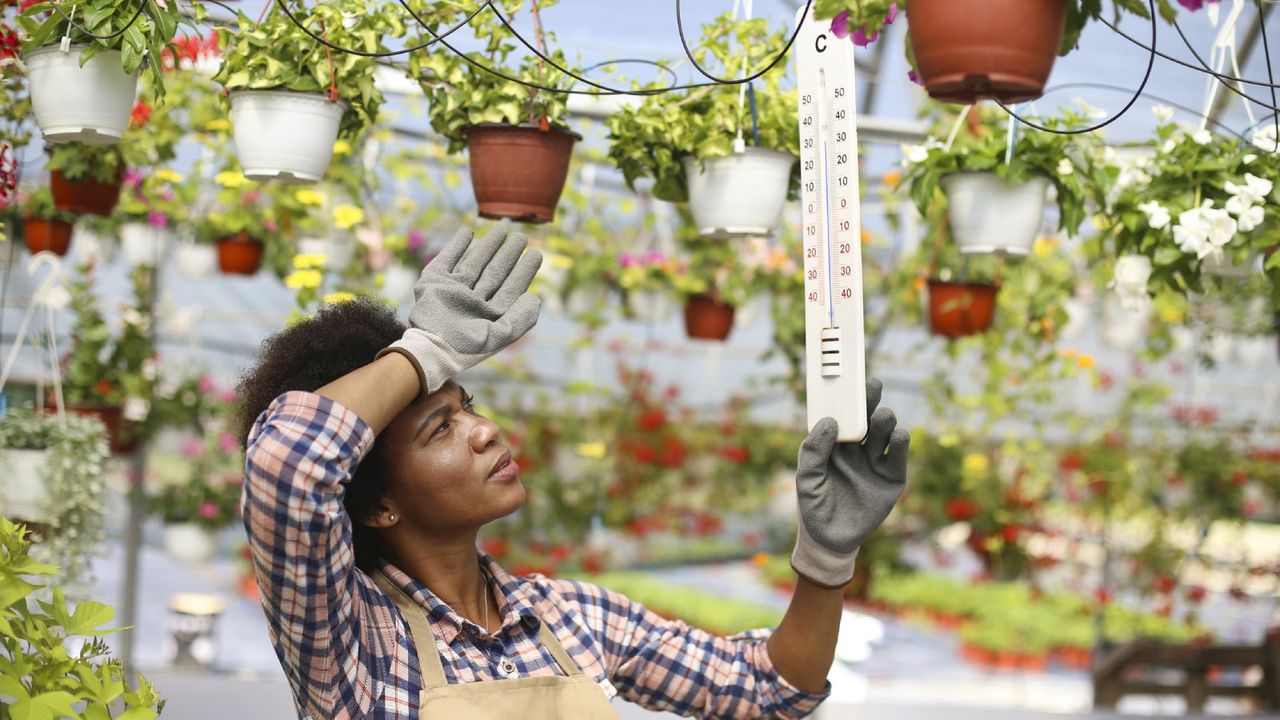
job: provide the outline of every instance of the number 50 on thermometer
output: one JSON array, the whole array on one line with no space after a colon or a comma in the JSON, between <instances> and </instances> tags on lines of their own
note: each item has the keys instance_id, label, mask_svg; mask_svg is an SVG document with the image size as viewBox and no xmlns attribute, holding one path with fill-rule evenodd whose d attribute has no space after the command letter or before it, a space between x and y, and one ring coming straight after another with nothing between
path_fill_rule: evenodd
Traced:
<instances>
[{"instance_id":1,"label":"number 50 on thermometer","mask_svg":"<svg viewBox=\"0 0 1280 720\"><path fill-rule=\"evenodd\" d=\"M803 24L796 42L805 285L807 422L810 429L823 416L837 419L840 441L863 441L867 430L860 212L855 114L855 74L852 42L831 35L828 24L803 17L803 9L796 19Z\"/></svg>"}]
</instances>

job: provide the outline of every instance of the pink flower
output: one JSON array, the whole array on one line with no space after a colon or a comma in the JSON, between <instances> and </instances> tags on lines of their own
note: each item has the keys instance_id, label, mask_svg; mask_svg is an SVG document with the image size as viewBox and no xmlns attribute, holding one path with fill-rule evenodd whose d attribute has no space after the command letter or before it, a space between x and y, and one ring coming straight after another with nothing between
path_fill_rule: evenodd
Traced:
<instances>
[{"instance_id":1,"label":"pink flower","mask_svg":"<svg viewBox=\"0 0 1280 720\"><path fill-rule=\"evenodd\" d=\"M234 388L228 388L219 392L217 398L219 402L229 404L237 402L237 395Z\"/></svg>"},{"instance_id":2,"label":"pink flower","mask_svg":"<svg viewBox=\"0 0 1280 720\"><path fill-rule=\"evenodd\" d=\"M278 226L275 220L268 219L264 221L264 227L270 232L274 232L277 230Z\"/></svg>"},{"instance_id":3,"label":"pink flower","mask_svg":"<svg viewBox=\"0 0 1280 720\"><path fill-rule=\"evenodd\" d=\"M229 433L223 433L218 437L219 449L224 453L234 453L238 448L239 443L235 437Z\"/></svg>"},{"instance_id":4,"label":"pink flower","mask_svg":"<svg viewBox=\"0 0 1280 720\"><path fill-rule=\"evenodd\" d=\"M142 173L133 168L127 168L124 177L124 184L130 188L139 188L143 179Z\"/></svg>"},{"instance_id":5,"label":"pink flower","mask_svg":"<svg viewBox=\"0 0 1280 720\"><path fill-rule=\"evenodd\" d=\"M407 239L407 246L409 250L416 251L424 245L426 240L425 234L416 228L409 231Z\"/></svg>"},{"instance_id":6,"label":"pink flower","mask_svg":"<svg viewBox=\"0 0 1280 720\"><path fill-rule=\"evenodd\" d=\"M843 10L833 18L830 29L833 34L842 39L849 36L848 20L849 10Z\"/></svg>"},{"instance_id":7,"label":"pink flower","mask_svg":"<svg viewBox=\"0 0 1280 720\"><path fill-rule=\"evenodd\" d=\"M638 259L632 253L624 253L619 256L619 263L623 268L633 267L639 264Z\"/></svg>"},{"instance_id":8,"label":"pink flower","mask_svg":"<svg viewBox=\"0 0 1280 720\"><path fill-rule=\"evenodd\" d=\"M198 379L197 386L200 392L207 394L212 394L217 391L217 386L212 376L205 374Z\"/></svg>"},{"instance_id":9,"label":"pink flower","mask_svg":"<svg viewBox=\"0 0 1280 720\"><path fill-rule=\"evenodd\" d=\"M1177 0L1180 5L1191 11L1197 11L1202 8L1206 2L1216 3L1219 0Z\"/></svg>"},{"instance_id":10,"label":"pink flower","mask_svg":"<svg viewBox=\"0 0 1280 720\"><path fill-rule=\"evenodd\" d=\"M390 263L393 254L388 250L379 248L370 251L367 256L366 260L370 269L377 271L385 269Z\"/></svg>"},{"instance_id":11,"label":"pink flower","mask_svg":"<svg viewBox=\"0 0 1280 720\"><path fill-rule=\"evenodd\" d=\"M650 250L643 256L642 261L644 264L655 265L662 264L666 259L663 253L658 250Z\"/></svg>"},{"instance_id":12,"label":"pink flower","mask_svg":"<svg viewBox=\"0 0 1280 720\"><path fill-rule=\"evenodd\" d=\"M924 86L924 84L919 76L914 69L909 69L908 74L908 79L915 84L920 86Z\"/></svg>"},{"instance_id":13,"label":"pink flower","mask_svg":"<svg viewBox=\"0 0 1280 720\"><path fill-rule=\"evenodd\" d=\"M879 37L880 33L876 30L869 33L864 28L858 28L849 35L851 40L857 47L866 47L875 42Z\"/></svg>"},{"instance_id":14,"label":"pink flower","mask_svg":"<svg viewBox=\"0 0 1280 720\"><path fill-rule=\"evenodd\" d=\"M256 189L251 189L244 192L242 198L243 202L247 205L255 204L261 197L261 191Z\"/></svg>"},{"instance_id":15,"label":"pink flower","mask_svg":"<svg viewBox=\"0 0 1280 720\"><path fill-rule=\"evenodd\" d=\"M182 454L189 458L195 458L201 455L203 451L203 444L198 438L190 438L183 442L181 450Z\"/></svg>"},{"instance_id":16,"label":"pink flower","mask_svg":"<svg viewBox=\"0 0 1280 720\"><path fill-rule=\"evenodd\" d=\"M150 211L147 215L147 223L154 228L163 228L167 226L167 218L164 213L156 211Z\"/></svg>"},{"instance_id":17,"label":"pink flower","mask_svg":"<svg viewBox=\"0 0 1280 720\"><path fill-rule=\"evenodd\" d=\"M165 188L161 193L161 198L166 201L172 201L176 196L173 190Z\"/></svg>"},{"instance_id":18,"label":"pink flower","mask_svg":"<svg viewBox=\"0 0 1280 720\"><path fill-rule=\"evenodd\" d=\"M891 24L895 21L899 11L898 3L894 2L889 5L886 17L886 25Z\"/></svg>"},{"instance_id":19,"label":"pink flower","mask_svg":"<svg viewBox=\"0 0 1280 720\"><path fill-rule=\"evenodd\" d=\"M214 519L218 517L219 513L219 509L213 502L205 501L198 506L197 513L201 518L210 519Z\"/></svg>"}]
</instances>

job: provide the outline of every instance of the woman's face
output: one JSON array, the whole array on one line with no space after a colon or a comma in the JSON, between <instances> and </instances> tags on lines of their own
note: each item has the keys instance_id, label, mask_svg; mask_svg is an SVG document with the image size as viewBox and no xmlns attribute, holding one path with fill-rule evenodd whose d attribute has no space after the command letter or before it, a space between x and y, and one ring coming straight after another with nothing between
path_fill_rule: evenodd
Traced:
<instances>
[{"instance_id":1,"label":"woman's face","mask_svg":"<svg viewBox=\"0 0 1280 720\"><path fill-rule=\"evenodd\" d=\"M507 447L502 442L497 424L473 412L469 397L459 385L449 382L419 403L409 406L388 425L383 436L391 479L384 504L404 522L431 534L448 534L454 531L471 531L491 521L508 515L520 508L526 499L526 491Z\"/></svg>"}]
</instances>

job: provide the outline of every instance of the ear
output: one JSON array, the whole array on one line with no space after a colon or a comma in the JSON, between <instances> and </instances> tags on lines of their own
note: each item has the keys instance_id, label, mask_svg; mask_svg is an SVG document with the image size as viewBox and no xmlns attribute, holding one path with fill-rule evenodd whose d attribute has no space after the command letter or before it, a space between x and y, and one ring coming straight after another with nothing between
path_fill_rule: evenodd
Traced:
<instances>
[{"instance_id":1,"label":"ear","mask_svg":"<svg viewBox=\"0 0 1280 720\"><path fill-rule=\"evenodd\" d=\"M361 524L367 527L378 529L385 529L397 524L403 516L385 501L380 504L377 512L364 518Z\"/></svg>"}]
</instances>

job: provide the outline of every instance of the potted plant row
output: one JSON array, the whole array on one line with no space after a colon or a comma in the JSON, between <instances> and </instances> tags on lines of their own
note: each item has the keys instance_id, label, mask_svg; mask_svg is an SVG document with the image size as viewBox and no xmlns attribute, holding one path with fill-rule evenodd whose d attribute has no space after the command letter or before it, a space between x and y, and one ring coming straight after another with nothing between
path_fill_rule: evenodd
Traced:
<instances>
[{"instance_id":1,"label":"potted plant row","mask_svg":"<svg viewBox=\"0 0 1280 720\"><path fill-rule=\"evenodd\" d=\"M311 36L319 37L336 46L371 52L387 51L382 38L400 36L404 29L396 13L377 10L361 0L336 5L318 4L289 11L306 32L286 14L286 7L274 5L259 24L239 12L235 29L222 27L218 31L223 51L222 63L214 79L230 93L231 119L238 160L245 176L253 180L277 180L290 183L317 183L324 175L332 158L335 141L340 138L353 142L375 119L384 98L375 83L376 58L332 51Z\"/></svg>"},{"instance_id":2,"label":"potted plant row","mask_svg":"<svg viewBox=\"0 0 1280 720\"><path fill-rule=\"evenodd\" d=\"M77 214L110 215L118 202L124 176L125 164L116 146L106 148L71 142L50 146L47 168L50 172L50 187L58 210Z\"/></svg>"},{"instance_id":3,"label":"potted plant row","mask_svg":"<svg viewBox=\"0 0 1280 720\"><path fill-rule=\"evenodd\" d=\"M535 223L551 223L566 183L573 146L582 137L567 127L567 94L547 91L511 81L481 69L452 52L416 53L410 57L410 75L418 79L429 105L432 128L446 138L449 155L468 150L472 184L480 217ZM494 16L499 11L512 18L524 2L504 0L493 13L482 13L468 23L483 48L467 54L471 60L529 84L558 89L569 88L566 76L532 53L513 64L511 54L518 47ZM472 13L472 8L449 3L436 3L430 11L420 13L431 27L452 27ZM542 31L540 11L554 5L556 0L535 0L530 7L542 52L564 68L568 63L562 51L548 51L547 41L555 36ZM416 45L430 40L432 36L425 33L408 41Z\"/></svg>"},{"instance_id":4,"label":"potted plant row","mask_svg":"<svg viewBox=\"0 0 1280 720\"><path fill-rule=\"evenodd\" d=\"M72 214L57 210L51 191L47 188L40 188L30 193L21 203L22 213L22 228L28 250L33 254L45 251L61 256L67 253L71 243L74 218Z\"/></svg>"},{"instance_id":5,"label":"potted plant row","mask_svg":"<svg viewBox=\"0 0 1280 720\"><path fill-rule=\"evenodd\" d=\"M180 477L165 480L148 495L148 510L164 522L164 545L167 553L177 561L187 563L206 563L216 555L218 547L218 531L235 522L240 498L240 477L237 467L237 447L226 447L225 438L210 434L206 437L190 437L182 446L182 472Z\"/></svg>"},{"instance_id":6,"label":"potted plant row","mask_svg":"<svg viewBox=\"0 0 1280 720\"><path fill-rule=\"evenodd\" d=\"M123 191L114 216L119 220L119 232L122 249L126 259L133 265L156 265L167 255L175 241L178 228L186 219L190 211L193 188L181 174L165 167L145 173L134 169L126 171Z\"/></svg>"},{"instance_id":7,"label":"potted plant row","mask_svg":"<svg viewBox=\"0 0 1280 720\"><path fill-rule=\"evenodd\" d=\"M162 65L146 58L159 58L174 38L180 26L192 24L177 3L144 3L136 12L110 0L55 0L34 3L24 9L18 21L26 36L23 43L23 60L29 75L33 115L47 143L79 142L93 146L118 143L129 123L137 89L138 76L144 62L150 67L152 80L163 95ZM194 23L203 19L203 7L194 2Z\"/></svg>"},{"instance_id":8,"label":"potted plant row","mask_svg":"<svg viewBox=\"0 0 1280 720\"><path fill-rule=\"evenodd\" d=\"M755 110L743 100L738 86L714 86L648 96L638 105L618 111L608 118L610 157L633 189L641 178L653 180L653 197L670 202L687 202L702 234L726 236L771 235L787 198L794 198L799 185L798 138L795 90L783 90L784 68L779 65L753 84ZM771 32L765 19L735 21L727 13L704 27L696 55L702 65L742 75L744 62L752 71L778 55L786 45L787 33Z\"/></svg>"}]
</instances>

